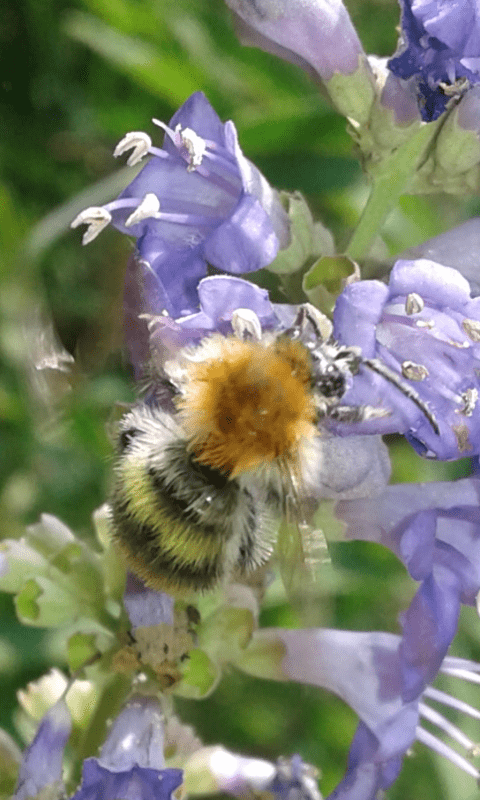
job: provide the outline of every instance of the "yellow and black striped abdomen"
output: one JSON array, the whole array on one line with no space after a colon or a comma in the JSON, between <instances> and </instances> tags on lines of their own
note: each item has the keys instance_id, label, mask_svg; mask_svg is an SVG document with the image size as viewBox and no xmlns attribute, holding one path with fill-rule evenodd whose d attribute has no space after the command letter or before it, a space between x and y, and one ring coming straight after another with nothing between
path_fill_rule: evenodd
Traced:
<instances>
[{"instance_id":1,"label":"yellow and black striped abdomen","mask_svg":"<svg viewBox=\"0 0 480 800\"><path fill-rule=\"evenodd\" d=\"M229 481L218 474L216 488L211 485L211 476L203 475L206 471L196 467L183 445L170 446L163 468L152 466L138 458L124 458L117 467L117 477L111 504L114 536L131 568L152 588L178 593L207 589L216 584L223 576L226 544L233 534L231 520L240 489L235 481ZM252 508L252 524L255 513Z\"/></svg>"},{"instance_id":2,"label":"yellow and black striped abdomen","mask_svg":"<svg viewBox=\"0 0 480 800\"><path fill-rule=\"evenodd\" d=\"M215 468L198 462L181 429L172 418L160 409L138 404L121 420L114 484L111 500L112 534L129 567L150 587L179 596L213 588L224 578L235 572L247 573L267 560L271 553L277 521L263 483L257 479L232 478Z\"/></svg>"}]
</instances>

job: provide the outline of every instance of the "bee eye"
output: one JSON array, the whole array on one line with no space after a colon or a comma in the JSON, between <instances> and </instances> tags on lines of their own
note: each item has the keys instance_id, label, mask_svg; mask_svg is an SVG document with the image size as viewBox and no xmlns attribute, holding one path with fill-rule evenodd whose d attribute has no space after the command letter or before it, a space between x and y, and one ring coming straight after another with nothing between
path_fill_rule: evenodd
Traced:
<instances>
[{"instance_id":1,"label":"bee eye","mask_svg":"<svg viewBox=\"0 0 480 800\"><path fill-rule=\"evenodd\" d=\"M129 428L121 433L118 441L120 452L124 452L124 451L130 444L135 437L140 431L135 428Z\"/></svg>"}]
</instances>

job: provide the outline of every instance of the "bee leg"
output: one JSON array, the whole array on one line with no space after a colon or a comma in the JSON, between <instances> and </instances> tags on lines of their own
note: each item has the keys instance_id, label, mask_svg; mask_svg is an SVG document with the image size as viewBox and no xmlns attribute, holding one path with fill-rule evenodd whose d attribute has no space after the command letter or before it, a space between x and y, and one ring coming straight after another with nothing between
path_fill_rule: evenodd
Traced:
<instances>
[{"instance_id":1,"label":"bee leg","mask_svg":"<svg viewBox=\"0 0 480 800\"><path fill-rule=\"evenodd\" d=\"M308 325L310 325L317 340L321 342L326 342L332 340L332 324L330 320L310 303L305 303L300 306L296 317L292 326L284 332L293 339L301 337L306 331Z\"/></svg>"},{"instance_id":2,"label":"bee leg","mask_svg":"<svg viewBox=\"0 0 480 800\"><path fill-rule=\"evenodd\" d=\"M440 433L437 420L426 404L415 390L401 379L397 374L378 359L362 359L361 363L370 369L383 377L401 391L408 399L412 400L423 413L437 435Z\"/></svg>"},{"instance_id":3,"label":"bee leg","mask_svg":"<svg viewBox=\"0 0 480 800\"><path fill-rule=\"evenodd\" d=\"M387 409L370 406L356 406L336 405L328 408L325 413L327 417L341 423L359 423L373 419L389 416L392 413Z\"/></svg>"}]
</instances>

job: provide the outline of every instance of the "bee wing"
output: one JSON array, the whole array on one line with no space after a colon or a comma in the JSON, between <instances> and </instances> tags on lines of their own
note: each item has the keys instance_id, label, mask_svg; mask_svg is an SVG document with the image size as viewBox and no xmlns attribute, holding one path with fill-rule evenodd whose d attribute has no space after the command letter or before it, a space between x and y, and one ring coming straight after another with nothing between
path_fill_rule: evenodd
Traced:
<instances>
[{"instance_id":1,"label":"bee wing","mask_svg":"<svg viewBox=\"0 0 480 800\"><path fill-rule=\"evenodd\" d=\"M285 482L285 516L278 533L277 546L282 581L289 596L299 598L316 592L316 586L319 580L319 574L323 566L330 563L330 559L327 541L323 531L311 523L315 510L315 506L310 508L300 488L298 477L287 471Z\"/></svg>"},{"instance_id":2,"label":"bee wing","mask_svg":"<svg viewBox=\"0 0 480 800\"><path fill-rule=\"evenodd\" d=\"M61 402L71 390L73 384L78 378L75 361L73 357L63 346L54 328L53 322L46 310L39 305L29 308L29 316L24 319L21 326L22 365L27 378L29 391L35 408L41 420L53 422L60 414Z\"/></svg>"}]
</instances>

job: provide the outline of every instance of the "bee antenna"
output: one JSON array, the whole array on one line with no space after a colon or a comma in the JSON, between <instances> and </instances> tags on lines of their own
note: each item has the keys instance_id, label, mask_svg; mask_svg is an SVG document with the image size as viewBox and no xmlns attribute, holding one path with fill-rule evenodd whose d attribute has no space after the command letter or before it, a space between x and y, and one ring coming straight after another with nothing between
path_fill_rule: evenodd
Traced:
<instances>
[{"instance_id":1,"label":"bee antenna","mask_svg":"<svg viewBox=\"0 0 480 800\"><path fill-rule=\"evenodd\" d=\"M436 418L425 403L414 389L407 384L393 371L378 359L364 359L362 358L360 362L370 369L383 377L396 387L409 399L413 401L426 417L436 434L439 435L440 431Z\"/></svg>"}]
</instances>

